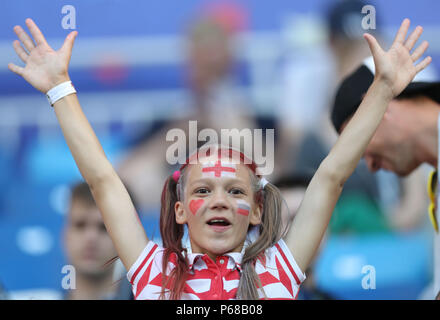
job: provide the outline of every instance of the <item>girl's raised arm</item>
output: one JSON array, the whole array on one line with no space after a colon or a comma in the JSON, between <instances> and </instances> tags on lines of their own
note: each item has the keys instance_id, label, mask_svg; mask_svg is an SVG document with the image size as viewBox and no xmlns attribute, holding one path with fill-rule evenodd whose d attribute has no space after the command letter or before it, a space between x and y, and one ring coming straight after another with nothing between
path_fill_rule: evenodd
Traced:
<instances>
[{"instance_id":1,"label":"girl's raised arm","mask_svg":"<svg viewBox=\"0 0 440 320\"><path fill-rule=\"evenodd\" d=\"M429 44L425 41L412 53L410 52L423 31L420 26L416 28L406 41L405 40L410 23L409 19L404 19L391 47L388 52L384 52L373 36L365 33L364 37L367 41L375 63L375 79L366 94L360 106L342 133L327 157L323 161L315 174L308 187L301 205L290 230L286 237L286 241L300 268L304 273L315 254L327 227L332 214L345 182L355 169L384 114L391 99L401 93L412 80L418 72L425 68L431 61L430 56L418 63L414 63L423 55Z\"/></svg>"},{"instance_id":2,"label":"girl's raised arm","mask_svg":"<svg viewBox=\"0 0 440 320\"><path fill-rule=\"evenodd\" d=\"M88 184L121 260L128 270L136 260L146 245L148 241L133 204L126 189L107 158L93 130L85 116L78 101L76 94L70 94L55 102L53 106L63 134L77 165L83 177ZM19 26L15 26L14 30L20 40L15 40L13 44L16 53L25 64L24 68L11 63L7 65L11 71L21 76L34 87L45 94L57 85L70 80L68 73L68 68L74 41L77 35L76 31L71 32L66 38L63 45L58 51L54 51L47 43L43 35L35 23L30 19L26 19L26 24L31 34L33 39Z\"/></svg>"}]
</instances>

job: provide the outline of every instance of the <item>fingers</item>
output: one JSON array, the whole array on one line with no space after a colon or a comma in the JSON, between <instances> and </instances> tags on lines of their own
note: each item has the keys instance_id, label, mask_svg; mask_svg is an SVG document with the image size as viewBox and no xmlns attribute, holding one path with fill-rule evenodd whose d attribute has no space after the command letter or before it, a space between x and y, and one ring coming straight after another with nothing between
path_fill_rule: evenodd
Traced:
<instances>
[{"instance_id":1,"label":"fingers","mask_svg":"<svg viewBox=\"0 0 440 320\"><path fill-rule=\"evenodd\" d=\"M44 36L38 27L34 22L32 19L29 18L25 20L27 26L37 45L42 44L47 44L46 40Z\"/></svg>"},{"instance_id":2,"label":"fingers","mask_svg":"<svg viewBox=\"0 0 440 320\"><path fill-rule=\"evenodd\" d=\"M78 33L77 31L72 31L74 32L69 33L66 38L60 50L64 52L65 54L69 54L70 55L72 50L75 39Z\"/></svg>"},{"instance_id":3,"label":"fingers","mask_svg":"<svg viewBox=\"0 0 440 320\"><path fill-rule=\"evenodd\" d=\"M421 26L417 26L416 28L411 34L408 38L404 45L409 51L412 50L413 47L419 38L423 31L423 29Z\"/></svg>"},{"instance_id":4,"label":"fingers","mask_svg":"<svg viewBox=\"0 0 440 320\"><path fill-rule=\"evenodd\" d=\"M25 22L31 34L32 35L33 39L28 35L21 26L16 26L14 27L14 31L26 49L30 52L36 45L47 44L46 40L40 30L37 26L32 19L28 18ZM34 44L33 38L36 42Z\"/></svg>"},{"instance_id":5,"label":"fingers","mask_svg":"<svg viewBox=\"0 0 440 320\"><path fill-rule=\"evenodd\" d=\"M365 35L364 33L364 38L365 38L367 42L373 57L379 55L377 54L381 54L383 51L379 44L375 38L375 37L371 35L366 33Z\"/></svg>"},{"instance_id":6,"label":"fingers","mask_svg":"<svg viewBox=\"0 0 440 320\"><path fill-rule=\"evenodd\" d=\"M421 45L415 49L411 56L411 57L413 61L417 61L424 53L428 47L429 45L430 44L426 41L423 41Z\"/></svg>"},{"instance_id":7,"label":"fingers","mask_svg":"<svg viewBox=\"0 0 440 320\"><path fill-rule=\"evenodd\" d=\"M397 33L393 43L398 43L403 44L405 40L410 24L410 20L406 18L407 19L404 19Z\"/></svg>"},{"instance_id":8,"label":"fingers","mask_svg":"<svg viewBox=\"0 0 440 320\"><path fill-rule=\"evenodd\" d=\"M28 58L28 54L23 48L18 40L16 40L13 42L13 46L15 51L22 61L26 63L26 62Z\"/></svg>"},{"instance_id":9,"label":"fingers","mask_svg":"<svg viewBox=\"0 0 440 320\"><path fill-rule=\"evenodd\" d=\"M429 55L428 57L427 57L420 62L420 63L415 66L416 67L416 71L417 73L424 69L431 63L432 59Z\"/></svg>"},{"instance_id":10,"label":"fingers","mask_svg":"<svg viewBox=\"0 0 440 320\"><path fill-rule=\"evenodd\" d=\"M34 43L27 33L23 30L23 28L19 26L15 26L14 29L14 31L27 50L30 52L31 50L35 48L35 44Z\"/></svg>"},{"instance_id":11,"label":"fingers","mask_svg":"<svg viewBox=\"0 0 440 320\"><path fill-rule=\"evenodd\" d=\"M9 63L8 65L8 69L13 72L21 76L23 75L24 68L18 66L12 63Z\"/></svg>"}]
</instances>

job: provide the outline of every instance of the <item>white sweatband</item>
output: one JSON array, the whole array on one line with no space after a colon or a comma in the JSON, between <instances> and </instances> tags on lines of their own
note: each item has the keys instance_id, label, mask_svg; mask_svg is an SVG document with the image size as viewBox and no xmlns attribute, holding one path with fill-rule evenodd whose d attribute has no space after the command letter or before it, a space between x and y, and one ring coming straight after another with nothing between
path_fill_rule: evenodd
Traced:
<instances>
[{"instance_id":1,"label":"white sweatband","mask_svg":"<svg viewBox=\"0 0 440 320\"><path fill-rule=\"evenodd\" d=\"M51 106L57 101L62 98L70 94L75 93L76 93L76 91L71 81L67 81L60 84L49 90L46 94L47 97Z\"/></svg>"}]
</instances>

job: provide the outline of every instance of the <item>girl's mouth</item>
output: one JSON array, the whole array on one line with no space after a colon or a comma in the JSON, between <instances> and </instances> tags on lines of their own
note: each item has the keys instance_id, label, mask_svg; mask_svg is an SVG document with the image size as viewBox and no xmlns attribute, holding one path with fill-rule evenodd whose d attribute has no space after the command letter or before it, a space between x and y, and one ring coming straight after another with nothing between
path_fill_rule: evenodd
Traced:
<instances>
[{"instance_id":1,"label":"girl's mouth","mask_svg":"<svg viewBox=\"0 0 440 320\"><path fill-rule=\"evenodd\" d=\"M231 224L229 220L225 218L221 217L214 217L207 221L207 223L214 231L221 232L226 230L230 228L231 226Z\"/></svg>"}]
</instances>

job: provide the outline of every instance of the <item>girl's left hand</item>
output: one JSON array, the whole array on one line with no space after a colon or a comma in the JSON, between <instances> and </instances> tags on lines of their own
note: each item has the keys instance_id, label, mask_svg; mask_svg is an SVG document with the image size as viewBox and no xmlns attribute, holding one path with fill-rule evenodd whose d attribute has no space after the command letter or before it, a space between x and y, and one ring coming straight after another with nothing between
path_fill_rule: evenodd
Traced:
<instances>
[{"instance_id":1,"label":"girl's left hand","mask_svg":"<svg viewBox=\"0 0 440 320\"><path fill-rule=\"evenodd\" d=\"M382 49L375 38L369 34L364 34L364 37L367 41L374 59L375 67L375 79L382 81L389 87L392 98L400 94L414 78L416 74L428 66L432 59L428 56L419 63L415 63L424 53L428 47L428 42L424 41L411 53L413 47L419 38L424 29L418 25L405 42L405 40L410 24L409 19L405 19L402 23L398 31L391 47L387 52Z\"/></svg>"}]
</instances>

